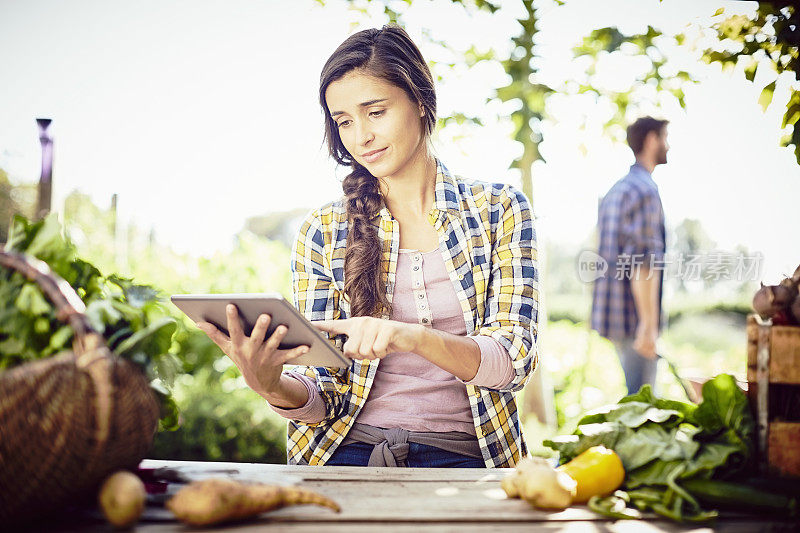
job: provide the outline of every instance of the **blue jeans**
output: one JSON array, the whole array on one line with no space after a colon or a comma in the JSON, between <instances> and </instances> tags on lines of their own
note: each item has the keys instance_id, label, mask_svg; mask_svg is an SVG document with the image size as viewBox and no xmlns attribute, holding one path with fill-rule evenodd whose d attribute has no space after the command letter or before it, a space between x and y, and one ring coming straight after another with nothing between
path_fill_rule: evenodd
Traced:
<instances>
[{"instance_id":1,"label":"blue jeans","mask_svg":"<svg viewBox=\"0 0 800 533\"><path fill-rule=\"evenodd\" d=\"M466 456L451 452L432 446L411 442L406 462L408 467L455 468L486 468L484 460ZM325 464L335 466L367 466L374 446L367 443L355 442L347 445L340 445L334 452L332 456Z\"/></svg>"},{"instance_id":2,"label":"blue jeans","mask_svg":"<svg viewBox=\"0 0 800 533\"><path fill-rule=\"evenodd\" d=\"M620 340L613 340L625 377L628 394L634 394L646 383L650 384L653 389L653 393L656 394L655 384L658 359L650 359L643 356L632 348L634 338L627 338Z\"/></svg>"}]
</instances>

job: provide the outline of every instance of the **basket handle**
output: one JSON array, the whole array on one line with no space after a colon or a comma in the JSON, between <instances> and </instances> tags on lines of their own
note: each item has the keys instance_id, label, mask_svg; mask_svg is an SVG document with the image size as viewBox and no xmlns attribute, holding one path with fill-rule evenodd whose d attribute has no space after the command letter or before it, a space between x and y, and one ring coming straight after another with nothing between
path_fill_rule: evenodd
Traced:
<instances>
[{"instance_id":1,"label":"basket handle","mask_svg":"<svg viewBox=\"0 0 800 533\"><path fill-rule=\"evenodd\" d=\"M75 333L73 347L79 355L100 345L105 343L105 339L92 328L85 314L86 308L84 303L69 283L52 270L47 263L33 256L0 249L0 265L19 272L28 279L37 283L45 295L55 306L57 319L63 323L68 323Z\"/></svg>"}]
</instances>

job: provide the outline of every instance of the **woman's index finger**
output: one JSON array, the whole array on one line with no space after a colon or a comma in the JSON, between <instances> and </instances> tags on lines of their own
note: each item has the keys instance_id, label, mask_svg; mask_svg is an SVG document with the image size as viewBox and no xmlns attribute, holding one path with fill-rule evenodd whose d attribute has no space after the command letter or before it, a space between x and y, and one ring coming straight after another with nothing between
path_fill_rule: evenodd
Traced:
<instances>
[{"instance_id":1,"label":"woman's index finger","mask_svg":"<svg viewBox=\"0 0 800 533\"><path fill-rule=\"evenodd\" d=\"M342 320L330 320L312 321L311 324L322 331L338 334L347 334L348 330L348 319L344 319Z\"/></svg>"}]
</instances>

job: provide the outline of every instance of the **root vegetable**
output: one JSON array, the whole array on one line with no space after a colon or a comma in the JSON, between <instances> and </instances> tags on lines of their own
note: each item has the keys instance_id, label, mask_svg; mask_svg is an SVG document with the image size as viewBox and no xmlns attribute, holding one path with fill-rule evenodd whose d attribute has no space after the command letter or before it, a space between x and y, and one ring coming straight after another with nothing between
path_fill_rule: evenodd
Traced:
<instances>
[{"instance_id":1,"label":"root vegetable","mask_svg":"<svg viewBox=\"0 0 800 533\"><path fill-rule=\"evenodd\" d=\"M770 286L766 286L762 283L760 288L754 296L752 304L754 310L765 320L773 318L785 309L789 295L789 289L783 285Z\"/></svg>"},{"instance_id":2,"label":"root vegetable","mask_svg":"<svg viewBox=\"0 0 800 533\"><path fill-rule=\"evenodd\" d=\"M314 504L324 506L340 513L340 506L331 499L305 488L240 482L222 478L212 478L193 482L179 490L165 505L182 522L195 526L204 526L226 521L253 517L265 512L296 504Z\"/></svg>"},{"instance_id":3,"label":"root vegetable","mask_svg":"<svg viewBox=\"0 0 800 533\"><path fill-rule=\"evenodd\" d=\"M786 278L778 285L773 287L774 295L774 303L779 306L785 308L789 306L798 293L797 289L797 285L792 278Z\"/></svg>"},{"instance_id":4,"label":"root vegetable","mask_svg":"<svg viewBox=\"0 0 800 533\"><path fill-rule=\"evenodd\" d=\"M798 289L800 285L800 265L792 276L784 279L778 285L766 286L762 283L754 296L752 303L753 310L765 320L770 319L774 325L800 325L800 319L792 308L800 293Z\"/></svg>"},{"instance_id":5,"label":"root vegetable","mask_svg":"<svg viewBox=\"0 0 800 533\"><path fill-rule=\"evenodd\" d=\"M800 266L798 266L791 277L784 278L778 285L766 286L762 283L754 296L752 304L754 310L763 320L771 319L774 325L800 325L800 303L796 303L800 295Z\"/></svg>"},{"instance_id":6,"label":"root vegetable","mask_svg":"<svg viewBox=\"0 0 800 533\"><path fill-rule=\"evenodd\" d=\"M534 506L541 508L562 510L570 505L575 494L576 488L576 482L568 475L563 472L556 471L546 460L536 457L526 457L519 462L514 473L501 480L501 486L509 498L519 497Z\"/></svg>"},{"instance_id":7,"label":"root vegetable","mask_svg":"<svg viewBox=\"0 0 800 533\"><path fill-rule=\"evenodd\" d=\"M146 492L143 482L133 473L126 471L119 471L106 478L101 487L98 496L98 502L103 514L112 525L121 528L129 527L137 522L144 509L146 497Z\"/></svg>"}]
</instances>

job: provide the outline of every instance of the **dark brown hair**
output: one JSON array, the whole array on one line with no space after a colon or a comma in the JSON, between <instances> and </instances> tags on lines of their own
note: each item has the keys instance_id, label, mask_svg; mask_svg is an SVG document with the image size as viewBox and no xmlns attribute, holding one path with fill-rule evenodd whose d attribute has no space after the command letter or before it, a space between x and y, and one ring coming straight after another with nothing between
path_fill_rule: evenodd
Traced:
<instances>
[{"instance_id":1,"label":"dark brown hair","mask_svg":"<svg viewBox=\"0 0 800 533\"><path fill-rule=\"evenodd\" d=\"M660 120L649 116L645 116L638 119L627 127L627 142L633 151L634 155L638 155L643 149L645 140L648 134L653 131L660 136L663 128L668 124L669 120Z\"/></svg>"},{"instance_id":2,"label":"dark brown hair","mask_svg":"<svg viewBox=\"0 0 800 533\"><path fill-rule=\"evenodd\" d=\"M365 168L357 163L342 143L336 123L331 115L324 96L328 86L356 68L367 75L382 79L404 90L411 101L423 106L424 115L421 119L425 139L429 141L436 124L436 99L434 83L428 67L418 48L400 26L390 23L379 29L372 28L355 33L340 44L326 62L321 72L319 94L325 122L324 142L328 145L329 153L338 164L352 167L352 172L341 181L346 201L348 229L344 271L344 293L350 304L351 316L380 316L383 312L390 313L381 265L383 249L372 220L379 212L382 202L377 179Z\"/></svg>"}]
</instances>

